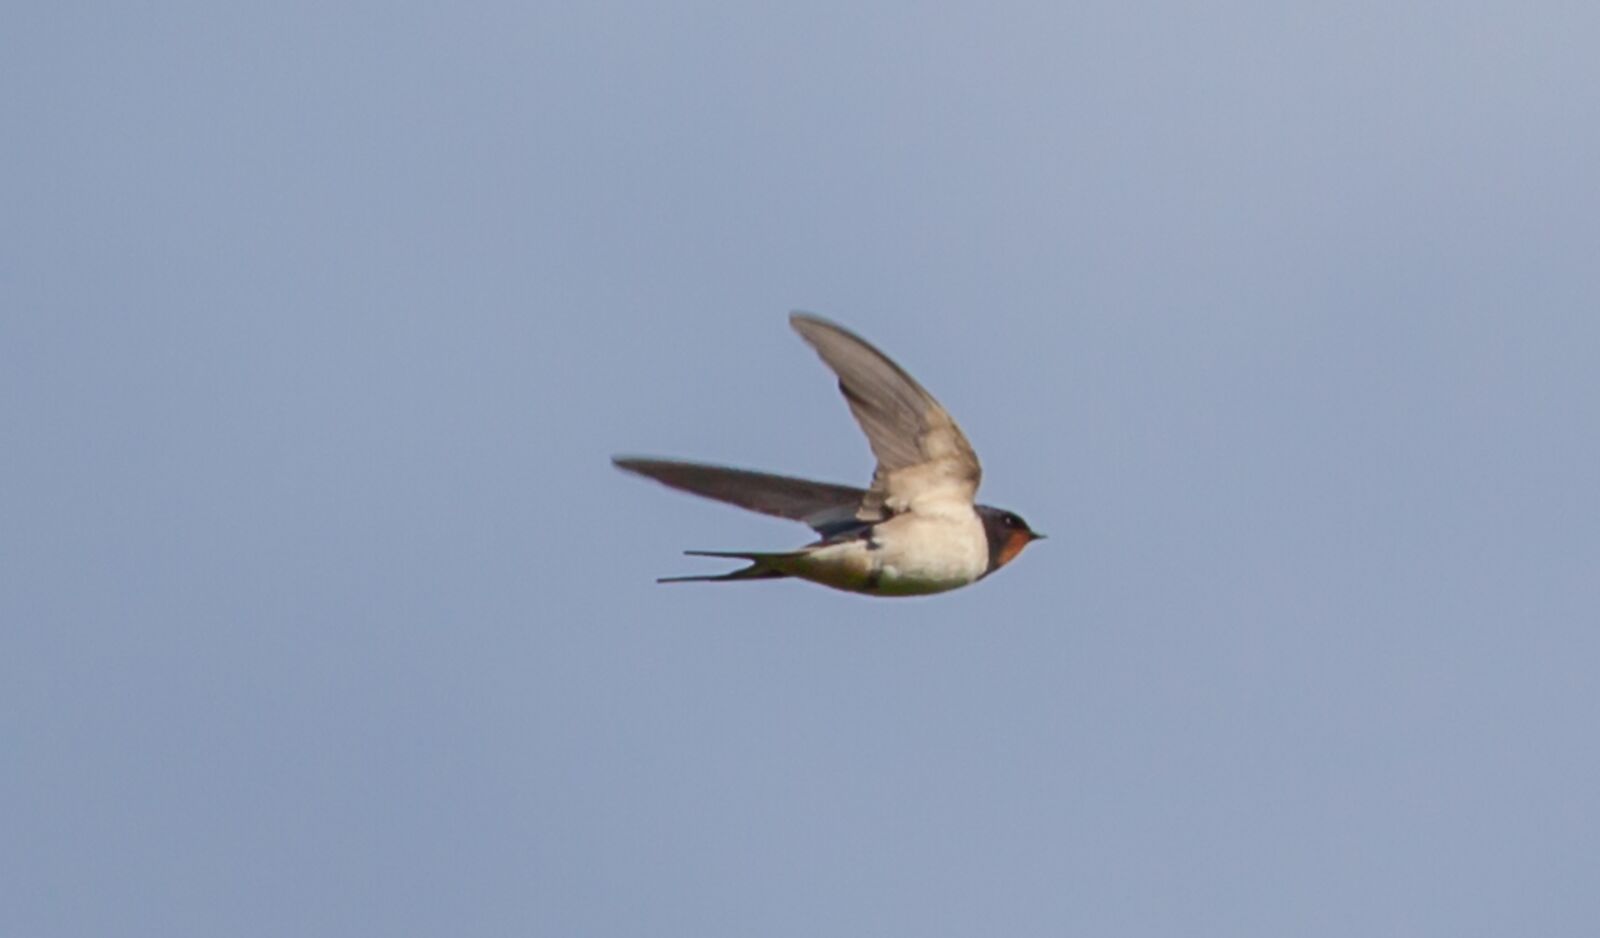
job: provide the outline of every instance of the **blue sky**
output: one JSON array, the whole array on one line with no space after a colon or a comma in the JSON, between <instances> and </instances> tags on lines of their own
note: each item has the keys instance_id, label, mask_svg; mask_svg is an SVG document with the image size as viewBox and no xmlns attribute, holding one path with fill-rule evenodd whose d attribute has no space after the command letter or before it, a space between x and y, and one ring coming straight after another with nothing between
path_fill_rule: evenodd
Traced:
<instances>
[{"instance_id":1,"label":"blue sky","mask_svg":"<svg viewBox=\"0 0 1600 938\"><path fill-rule=\"evenodd\" d=\"M22 935L534 934L539 935L1589 935L1600 916L1596 658L1600 658L1600 185L1600 14L1579 3L1504 4L654 5L37 5L9 16L0 53L0 424L8 444L0 472L0 933ZM653 577L715 568L680 549L791 547L805 530L659 489L609 469L615 451L697 458L862 484L871 458L824 369L784 323L793 307L830 315L883 346L949 406L985 460L984 500L1016 509L1052 538L976 588L928 600L873 601L794 583L659 588Z\"/></svg>"}]
</instances>

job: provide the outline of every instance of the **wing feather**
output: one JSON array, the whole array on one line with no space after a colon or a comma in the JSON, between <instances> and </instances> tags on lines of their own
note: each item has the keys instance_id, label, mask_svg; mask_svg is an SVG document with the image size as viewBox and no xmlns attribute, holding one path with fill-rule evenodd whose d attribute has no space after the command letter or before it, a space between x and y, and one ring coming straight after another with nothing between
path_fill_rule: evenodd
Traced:
<instances>
[{"instance_id":1,"label":"wing feather","mask_svg":"<svg viewBox=\"0 0 1600 938\"><path fill-rule=\"evenodd\" d=\"M772 516L803 522L826 537L856 523L856 512L867 492L861 488L817 482L791 477L706 464L637 457L615 457L612 462L620 469L649 478L675 489Z\"/></svg>"},{"instance_id":2,"label":"wing feather","mask_svg":"<svg viewBox=\"0 0 1600 938\"><path fill-rule=\"evenodd\" d=\"M790 323L838 376L840 389L866 436L877 461L872 487L866 492L856 517L874 521L940 499L972 503L981 479L981 466L969 442L948 412L908 373L865 340L832 322L809 314L791 313Z\"/></svg>"}]
</instances>

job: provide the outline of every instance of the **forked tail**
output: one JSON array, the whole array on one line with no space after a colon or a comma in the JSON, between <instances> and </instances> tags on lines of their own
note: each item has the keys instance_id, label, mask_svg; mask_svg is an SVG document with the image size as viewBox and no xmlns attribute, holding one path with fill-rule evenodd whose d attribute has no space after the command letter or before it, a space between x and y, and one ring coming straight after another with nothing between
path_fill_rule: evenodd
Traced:
<instances>
[{"instance_id":1,"label":"forked tail","mask_svg":"<svg viewBox=\"0 0 1600 938\"><path fill-rule=\"evenodd\" d=\"M658 578L657 583L714 582L786 578L793 575L781 569L781 562L798 555L791 553L776 553L705 551L686 550L685 555L747 560L751 565L722 575L701 575Z\"/></svg>"}]
</instances>

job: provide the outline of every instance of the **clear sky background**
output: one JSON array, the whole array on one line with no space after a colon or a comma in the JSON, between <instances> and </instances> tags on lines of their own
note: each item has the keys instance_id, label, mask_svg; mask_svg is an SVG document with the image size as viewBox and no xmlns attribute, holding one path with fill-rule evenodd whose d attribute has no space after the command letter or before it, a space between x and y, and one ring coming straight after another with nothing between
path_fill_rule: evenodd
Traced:
<instances>
[{"instance_id":1,"label":"clear sky background","mask_svg":"<svg viewBox=\"0 0 1600 938\"><path fill-rule=\"evenodd\" d=\"M1589 3L1118 3L1054 4L25 4L6 13L0 63L0 935L448 935L1593 936L1600 926L1600 12ZM667 491L610 469L615 451L700 458L862 484L872 461L825 369L784 323L792 307L830 315L885 347L950 407L986 461L985 501L1016 509L1051 538L978 587L934 599L881 602L796 583L660 587L653 577L723 569L679 549L792 547L808 531Z\"/></svg>"}]
</instances>

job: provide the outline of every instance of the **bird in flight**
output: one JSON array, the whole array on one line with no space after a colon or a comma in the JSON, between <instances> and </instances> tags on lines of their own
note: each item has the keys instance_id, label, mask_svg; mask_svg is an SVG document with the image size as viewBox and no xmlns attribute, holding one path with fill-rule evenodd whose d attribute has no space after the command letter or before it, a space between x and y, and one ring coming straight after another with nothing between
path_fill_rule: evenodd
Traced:
<instances>
[{"instance_id":1,"label":"bird in flight","mask_svg":"<svg viewBox=\"0 0 1600 938\"><path fill-rule=\"evenodd\" d=\"M938 593L969 585L1009 563L1032 541L1043 538L1013 512L974 503L982 472L976 454L950 415L920 384L879 350L843 327L812 314L791 313L790 324L837 376L839 387L878 461L871 484L865 489L700 463L622 456L612 459L617 467L683 491L761 513L802 522L816 530L820 540L789 552L685 551L690 555L744 560L750 565L723 575L664 577L659 582L762 580L795 577L842 590L878 596L905 596Z\"/></svg>"}]
</instances>

